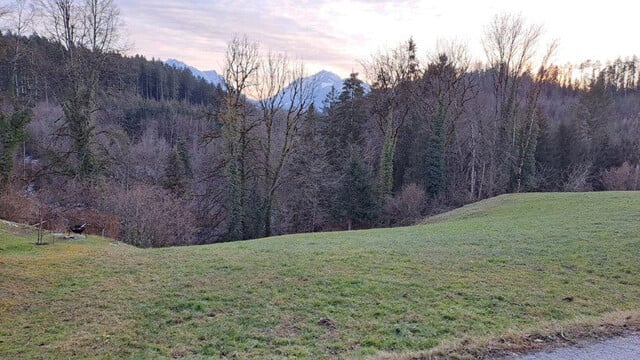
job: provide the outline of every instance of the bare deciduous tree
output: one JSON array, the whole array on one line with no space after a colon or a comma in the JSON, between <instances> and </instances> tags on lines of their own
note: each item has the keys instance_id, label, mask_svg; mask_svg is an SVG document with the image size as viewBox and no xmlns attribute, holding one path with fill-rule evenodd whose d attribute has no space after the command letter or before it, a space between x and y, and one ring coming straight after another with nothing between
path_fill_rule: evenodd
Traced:
<instances>
[{"instance_id":1,"label":"bare deciduous tree","mask_svg":"<svg viewBox=\"0 0 640 360\"><path fill-rule=\"evenodd\" d=\"M613 168L606 170L603 174L603 182L607 190L640 190L640 164L634 166L625 161L620 167Z\"/></svg>"},{"instance_id":2,"label":"bare deciduous tree","mask_svg":"<svg viewBox=\"0 0 640 360\"><path fill-rule=\"evenodd\" d=\"M11 6L7 6L9 12L7 17L6 25L6 29L10 31L16 36L13 45L13 53L11 59L11 83L13 95L17 97L26 93L25 85L21 83L18 67L20 62L25 55L25 51L21 36L27 35L27 32L32 29L34 17L34 10L29 1L25 0L15 0ZM0 8L0 17L2 17L3 8Z\"/></svg>"},{"instance_id":3,"label":"bare deciduous tree","mask_svg":"<svg viewBox=\"0 0 640 360\"><path fill-rule=\"evenodd\" d=\"M363 63L367 78L372 82L374 110L378 125L384 139L380 163L379 185L382 194L389 194L393 186L393 162L400 129L404 123L410 110L409 100L410 88L415 80L419 78L421 74L416 56L416 46L411 38L408 42L388 52L376 54L367 62Z\"/></svg>"},{"instance_id":4,"label":"bare deciduous tree","mask_svg":"<svg viewBox=\"0 0 640 360\"><path fill-rule=\"evenodd\" d=\"M118 51L119 29L121 25L118 8L112 0L39 0L38 7L46 31L51 39L61 45L64 49L66 74L64 90L61 96L64 113L64 121L57 134L59 136L68 136L74 144L73 153L78 164L71 175L83 178L88 178L96 174L101 166L94 140L95 132L94 115L97 110L96 97L99 90L99 82L105 63L106 58L110 53Z\"/></svg>"},{"instance_id":5,"label":"bare deciduous tree","mask_svg":"<svg viewBox=\"0 0 640 360\"><path fill-rule=\"evenodd\" d=\"M146 185L137 185L128 190L115 189L107 200L110 210L119 216L121 222L120 227L120 239L135 246L146 247L155 247L181 245L188 245L194 242L195 222L191 213L185 210L185 203L169 192L159 187Z\"/></svg>"},{"instance_id":6,"label":"bare deciduous tree","mask_svg":"<svg viewBox=\"0 0 640 360\"><path fill-rule=\"evenodd\" d=\"M520 111L522 101L528 97L521 94L521 87L524 79L523 75L532 65L543 30L540 25L527 25L521 16L509 14L502 14L494 17L493 21L487 26L482 43L493 77L494 103L494 112L492 136L492 143L493 153L489 160L488 195L494 195L496 191L505 187L508 180L509 173L517 162L516 147L517 135L522 123ZM500 163L508 165L508 169L501 169Z\"/></svg>"},{"instance_id":7,"label":"bare deciduous tree","mask_svg":"<svg viewBox=\"0 0 640 360\"><path fill-rule=\"evenodd\" d=\"M282 54L276 54L269 52L258 70L258 84L257 92L261 114L261 121L264 127L264 136L261 142L261 148L263 156L264 206L263 212L264 224L264 236L272 236L272 210L276 192L280 186L283 172L295 143L296 137L299 131L301 122L311 102L312 96L312 90L310 85L304 81L304 68L302 64L291 64L286 56ZM274 136L276 132L281 135L276 146Z\"/></svg>"},{"instance_id":8,"label":"bare deciduous tree","mask_svg":"<svg viewBox=\"0 0 640 360\"><path fill-rule=\"evenodd\" d=\"M470 59L465 45L451 41L440 40L435 52L431 57L417 93L414 95L415 103L422 105L420 109L429 121L431 138L423 140L428 141L426 165L427 169L426 177L427 189L430 195L434 196L443 192L445 185L445 156L457 133L457 123L464 111L466 105L476 94L476 85L473 78L467 74L470 64ZM476 163L471 159L471 173L473 178Z\"/></svg>"},{"instance_id":9,"label":"bare deciduous tree","mask_svg":"<svg viewBox=\"0 0 640 360\"><path fill-rule=\"evenodd\" d=\"M248 178L253 169L249 161L249 156L255 141L253 130L258 127L260 123L255 115L250 113L252 107L247 102L247 95L254 91L256 75L260 65L258 49L258 44L250 41L245 37L236 37L228 43L225 58L225 63L223 72L227 91L225 98L224 107L219 117L219 121L222 125L222 136L226 145L226 168L229 187L228 195L229 237L233 239L245 239L249 236L248 231L247 211L248 201Z\"/></svg>"},{"instance_id":10,"label":"bare deciduous tree","mask_svg":"<svg viewBox=\"0 0 640 360\"><path fill-rule=\"evenodd\" d=\"M514 171L515 181L514 191L519 192L524 190L532 178L535 171L534 155L538 137L539 129L536 122L540 115L538 104L540 96L544 83L550 80L551 71L551 59L557 50L558 44L554 41L548 47L542 59L537 72L533 78L526 101L524 116L524 121L521 127L519 136L516 144L517 158Z\"/></svg>"},{"instance_id":11,"label":"bare deciduous tree","mask_svg":"<svg viewBox=\"0 0 640 360\"><path fill-rule=\"evenodd\" d=\"M301 121L310 103L311 95L309 86L303 81L304 69L302 65L291 63L286 55L270 52L262 58L257 45L246 38L235 37L228 45L226 56L224 74L228 91L225 102L225 108L219 117L223 128L221 133L227 148L226 171L230 188L229 195L229 234L231 238L242 239L249 236L247 222L248 194L247 181L251 175L261 175L263 203L259 211L263 219L260 234L270 236L272 232L272 213L276 192L281 185L282 175L294 145ZM248 101L249 97L256 99L258 112ZM256 174L256 158L259 165L259 174ZM251 156L259 152L257 156Z\"/></svg>"}]
</instances>

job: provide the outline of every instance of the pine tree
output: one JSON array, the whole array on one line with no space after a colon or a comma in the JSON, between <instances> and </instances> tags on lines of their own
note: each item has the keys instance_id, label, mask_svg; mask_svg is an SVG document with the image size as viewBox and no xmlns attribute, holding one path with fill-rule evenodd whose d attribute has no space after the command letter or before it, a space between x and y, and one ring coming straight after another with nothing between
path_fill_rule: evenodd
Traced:
<instances>
[{"instance_id":1,"label":"pine tree","mask_svg":"<svg viewBox=\"0 0 640 360\"><path fill-rule=\"evenodd\" d=\"M390 195L393 188L393 172L394 168L393 165L395 153L397 137L392 136L393 131L391 130L389 125L384 138L382 152L380 160L379 187L379 191L381 195Z\"/></svg>"},{"instance_id":2,"label":"pine tree","mask_svg":"<svg viewBox=\"0 0 640 360\"><path fill-rule=\"evenodd\" d=\"M323 130L323 136L326 142L325 145L328 151L328 157L330 162L336 170L343 171L351 159L357 158L361 158L361 152L364 144L363 131L363 127L366 120L366 114L363 105L364 90L362 81L357 78L358 73L352 73L349 79L345 80L342 90L336 100L329 102L330 106L327 111L326 124Z\"/></svg>"},{"instance_id":3,"label":"pine tree","mask_svg":"<svg viewBox=\"0 0 640 360\"><path fill-rule=\"evenodd\" d=\"M21 109L9 114L0 114L0 192L2 192L8 183L10 174L13 166L13 162L15 151L18 145L25 140L26 136L25 126L30 122L32 115L31 109Z\"/></svg>"},{"instance_id":4,"label":"pine tree","mask_svg":"<svg viewBox=\"0 0 640 360\"><path fill-rule=\"evenodd\" d=\"M427 148L426 159L426 183L427 193L432 197L441 193L444 189L445 185L445 181L444 177L445 173L445 146L444 123L444 114L437 114L433 121L433 127Z\"/></svg>"},{"instance_id":5,"label":"pine tree","mask_svg":"<svg viewBox=\"0 0 640 360\"><path fill-rule=\"evenodd\" d=\"M350 185L359 180L354 178L360 174L353 174L352 164L358 164L356 170L363 166L364 128L367 118L364 106L364 90L362 82L357 77L358 73L353 73L344 83L342 90L336 101L332 101L330 109L325 109L325 115L321 120L321 133L322 143L326 151L328 179L337 179L333 181L328 180L323 190L325 194L325 205L336 220L343 221L345 217L351 219L347 222L349 227L357 220L359 216L345 216L345 207L354 206L346 200L344 193ZM342 199L335 194L343 193ZM354 212L346 210L350 214Z\"/></svg>"},{"instance_id":6,"label":"pine tree","mask_svg":"<svg viewBox=\"0 0 640 360\"><path fill-rule=\"evenodd\" d=\"M337 220L346 221L347 225L347 229L351 230L355 226L360 226L365 225L375 219L377 214L376 198L371 180L371 174L365 165L359 161L351 161L338 189L334 210L334 215Z\"/></svg>"},{"instance_id":7,"label":"pine tree","mask_svg":"<svg viewBox=\"0 0 640 360\"><path fill-rule=\"evenodd\" d=\"M393 189L394 171L394 159L400 131L408 117L410 109L412 89L415 85L415 81L422 75L416 55L416 46L412 38L406 43L386 54L380 54L374 57L366 67L371 77L375 77L375 81L372 86L372 93L370 97L373 101L373 108L383 140L378 177L378 184L381 195L390 195Z\"/></svg>"},{"instance_id":8,"label":"pine tree","mask_svg":"<svg viewBox=\"0 0 640 360\"><path fill-rule=\"evenodd\" d=\"M288 208L291 214L291 232L310 232L315 230L318 225L326 216L322 206L323 194L326 190L327 184L326 174L328 167L325 156L326 151L321 143L318 132L318 114L313 105L309 109L300 133L299 143L292 155L291 164L289 186L292 192L288 204Z\"/></svg>"},{"instance_id":9,"label":"pine tree","mask_svg":"<svg viewBox=\"0 0 640 360\"><path fill-rule=\"evenodd\" d=\"M443 192L445 188L445 170L446 136L453 131L455 122L462 112L463 105L466 100L466 84L464 80L466 64L456 64L453 59L455 55L441 52L436 59L428 64L422 83L425 91L432 99L426 103L431 124L426 150L426 172L425 177L427 193L431 196L435 196Z\"/></svg>"},{"instance_id":10,"label":"pine tree","mask_svg":"<svg viewBox=\"0 0 640 360\"><path fill-rule=\"evenodd\" d=\"M536 148L535 158L536 170L538 174L538 182L536 190L541 191L551 191L556 189L555 185L559 182L559 172L557 164L557 153L554 144L554 135L546 121L541 121L539 124L539 136Z\"/></svg>"},{"instance_id":11,"label":"pine tree","mask_svg":"<svg viewBox=\"0 0 640 360\"><path fill-rule=\"evenodd\" d=\"M165 188L171 191L180 197L185 193L187 180L184 165L175 146L168 156L165 167L165 176L163 184Z\"/></svg>"},{"instance_id":12,"label":"pine tree","mask_svg":"<svg viewBox=\"0 0 640 360\"><path fill-rule=\"evenodd\" d=\"M193 179L193 172L189 152L186 146L186 142L184 138L179 138L177 144L177 151L179 155L181 161L183 165L185 176L189 179Z\"/></svg>"}]
</instances>

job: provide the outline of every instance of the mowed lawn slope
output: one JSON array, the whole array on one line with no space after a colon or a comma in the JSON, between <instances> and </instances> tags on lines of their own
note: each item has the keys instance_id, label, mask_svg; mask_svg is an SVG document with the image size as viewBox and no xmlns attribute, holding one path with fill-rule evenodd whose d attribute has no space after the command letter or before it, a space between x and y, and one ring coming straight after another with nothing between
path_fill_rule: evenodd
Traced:
<instances>
[{"instance_id":1,"label":"mowed lawn slope","mask_svg":"<svg viewBox=\"0 0 640 360\"><path fill-rule=\"evenodd\" d=\"M310 358L365 357L380 353L426 350L440 344L467 339L474 341L571 323L593 323L611 314L640 314L640 192L613 192L609 193L532 194L502 196L466 207L414 227L286 236L218 245L159 249L139 249L98 239L57 241L54 245L34 246L35 236L16 236L10 226L0 224L0 358L16 359L97 358L272 358L289 357Z\"/></svg>"}]
</instances>

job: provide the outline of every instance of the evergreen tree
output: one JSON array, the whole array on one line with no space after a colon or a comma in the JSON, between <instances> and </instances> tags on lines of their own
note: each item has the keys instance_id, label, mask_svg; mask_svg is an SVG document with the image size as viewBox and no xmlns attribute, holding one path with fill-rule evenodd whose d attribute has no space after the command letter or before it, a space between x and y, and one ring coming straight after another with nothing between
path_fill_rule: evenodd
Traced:
<instances>
[{"instance_id":1,"label":"evergreen tree","mask_svg":"<svg viewBox=\"0 0 640 360\"><path fill-rule=\"evenodd\" d=\"M26 133L25 129L32 116L31 110L27 109L14 110L11 114L0 113L0 192L3 191L8 183L10 174L13 166L13 162L15 151L18 145L24 141L26 137Z\"/></svg>"},{"instance_id":2,"label":"evergreen tree","mask_svg":"<svg viewBox=\"0 0 640 360\"><path fill-rule=\"evenodd\" d=\"M331 99L328 95L328 103L329 107L326 111L325 125L323 129L323 137L327 151L327 155L330 163L336 171L344 171L349 161L355 158L361 158L361 152L364 144L363 131L363 127L366 120L366 113L363 104L364 87L362 81L357 78L358 73L352 73L349 79L345 80L343 87L337 99L330 93Z\"/></svg>"},{"instance_id":3,"label":"evergreen tree","mask_svg":"<svg viewBox=\"0 0 640 360\"><path fill-rule=\"evenodd\" d=\"M381 195L388 195L393 191L394 167L394 160L399 133L410 113L412 90L421 73L416 55L416 46L412 39L406 43L388 53L374 56L370 63L366 65L367 71L371 77L375 77L370 98L373 103L373 110L383 139L378 178L378 184Z\"/></svg>"},{"instance_id":4,"label":"evergreen tree","mask_svg":"<svg viewBox=\"0 0 640 360\"><path fill-rule=\"evenodd\" d=\"M299 143L292 155L291 162L289 189L292 193L289 197L288 209L291 213L291 232L310 232L316 230L316 228L326 216L322 205L324 192L326 194L327 180L326 172L328 168L325 156L326 151L320 141L318 127L318 114L312 104L308 111L302 127L299 139Z\"/></svg>"},{"instance_id":5,"label":"evergreen tree","mask_svg":"<svg viewBox=\"0 0 640 360\"><path fill-rule=\"evenodd\" d=\"M538 143L536 148L535 159L538 182L536 190L541 191L551 191L555 189L559 181L559 171L557 163L557 155L554 140L554 135L546 121L542 121L539 125L540 126Z\"/></svg>"},{"instance_id":6,"label":"evergreen tree","mask_svg":"<svg viewBox=\"0 0 640 360\"><path fill-rule=\"evenodd\" d=\"M554 163L556 169L562 171L570 167L571 164L579 160L575 158L575 151L572 145L574 145L570 126L564 122L559 125L556 135L555 147L557 156Z\"/></svg>"},{"instance_id":7,"label":"evergreen tree","mask_svg":"<svg viewBox=\"0 0 640 360\"><path fill-rule=\"evenodd\" d=\"M165 167L164 187L179 196L183 195L186 189L187 180L185 170L184 164L176 147L175 146L168 156Z\"/></svg>"},{"instance_id":8,"label":"evergreen tree","mask_svg":"<svg viewBox=\"0 0 640 360\"><path fill-rule=\"evenodd\" d=\"M423 77L419 83L424 95L422 101L427 113L420 115L430 122L428 128L429 134L427 140L425 165L426 173L424 174L427 193L431 196L439 195L445 190L446 156L448 149L447 137L451 137L455 130L456 122L462 114L466 103L470 98L470 90L473 86L467 76L468 63L459 60L462 50L453 46L441 50L437 57L428 64Z\"/></svg>"},{"instance_id":9,"label":"evergreen tree","mask_svg":"<svg viewBox=\"0 0 640 360\"><path fill-rule=\"evenodd\" d=\"M336 201L334 208L334 216L336 220L345 221L348 229L350 230L355 226L362 226L372 221L376 218L377 214L376 198L371 180L371 175L368 169L362 162L354 160L350 162L347 170L343 177L337 192Z\"/></svg>"},{"instance_id":10,"label":"evergreen tree","mask_svg":"<svg viewBox=\"0 0 640 360\"><path fill-rule=\"evenodd\" d=\"M361 158L362 147L364 146L364 140L363 127L366 121L366 113L363 104L364 89L362 81L357 77L358 73L352 73L348 79L344 82L342 90L338 99L338 103L336 107L336 117L339 143L338 146L343 152L345 159L352 160L352 159Z\"/></svg>"},{"instance_id":11,"label":"evergreen tree","mask_svg":"<svg viewBox=\"0 0 640 360\"><path fill-rule=\"evenodd\" d=\"M589 164L591 171L590 177L593 185L597 191L603 188L600 180L602 172L616 163L610 160L610 153L614 151L611 143L612 121L611 117L615 113L613 105L612 89L607 85L606 70L603 70L591 83L588 90L581 95L576 110L571 132L574 137L573 147L576 152L572 160L572 164Z\"/></svg>"},{"instance_id":12,"label":"evergreen tree","mask_svg":"<svg viewBox=\"0 0 640 360\"><path fill-rule=\"evenodd\" d=\"M351 73L349 78L344 81L342 89L340 94L338 97L339 102L344 103L360 98L364 95L364 90L363 83L358 77L358 73Z\"/></svg>"},{"instance_id":13,"label":"evergreen tree","mask_svg":"<svg viewBox=\"0 0 640 360\"><path fill-rule=\"evenodd\" d=\"M179 138L177 144L177 151L183 166L185 176L189 179L193 179L193 172L189 152L186 146L186 142L184 138Z\"/></svg>"},{"instance_id":14,"label":"evergreen tree","mask_svg":"<svg viewBox=\"0 0 640 360\"><path fill-rule=\"evenodd\" d=\"M395 152L397 143L397 137L392 136L393 131L389 121L385 134L380 162L379 188L381 195L390 195L393 189L393 178Z\"/></svg>"},{"instance_id":15,"label":"evergreen tree","mask_svg":"<svg viewBox=\"0 0 640 360\"><path fill-rule=\"evenodd\" d=\"M364 125L368 119L364 105L364 88L362 82L357 78L358 74L354 73L345 82L338 98L331 103L331 107L325 111L325 115L322 119L323 123L321 129L322 144L325 149L328 174L327 179L338 179L333 182L329 180L324 187L326 207L336 220L341 221L345 219L343 206L351 206L344 198L336 200L336 194L347 191L345 181L349 183L358 182L353 177L360 174L349 174L354 163L363 168ZM353 222L354 218L347 222L350 227Z\"/></svg>"},{"instance_id":16,"label":"evergreen tree","mask_svg":"<svg viewBox=\"0 0 640 360\"><path fill-rule=\"evenodd\" d=\"M435 196L441 193L444 189L445 185L445 181L444 177L445 173L445 145L444 122L444 115L440 114L437 114L433 121L433 127L426 151L426 185L427 193L431 196Z\"/></svg>"}]
</instances>

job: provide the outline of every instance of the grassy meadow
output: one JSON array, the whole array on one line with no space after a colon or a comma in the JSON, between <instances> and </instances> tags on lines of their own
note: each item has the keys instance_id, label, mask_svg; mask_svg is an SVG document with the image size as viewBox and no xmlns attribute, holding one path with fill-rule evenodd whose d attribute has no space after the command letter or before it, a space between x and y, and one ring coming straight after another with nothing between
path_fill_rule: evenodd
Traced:
<instances>
[{"instance_id":1,"label":"grassy meadow","mask_svg":"<svg viewBox=\"0 0 640 360\"><path fill-rule=\"evenodd\" d=\"M202 246L156 249L140 249L94 237L83 240L60 240L45 246L35 246L35 233L0 221L0 359L127 358L357 358L380 357L468 343L480 344L512 334L522 334L579 324L593 324L620 313L628 317L640 315L640 192L610 192L606 193L524 194L502 196L458 209L413 227L344 232L291 235L251 241Z\"/></svg>"}]
</instances>

